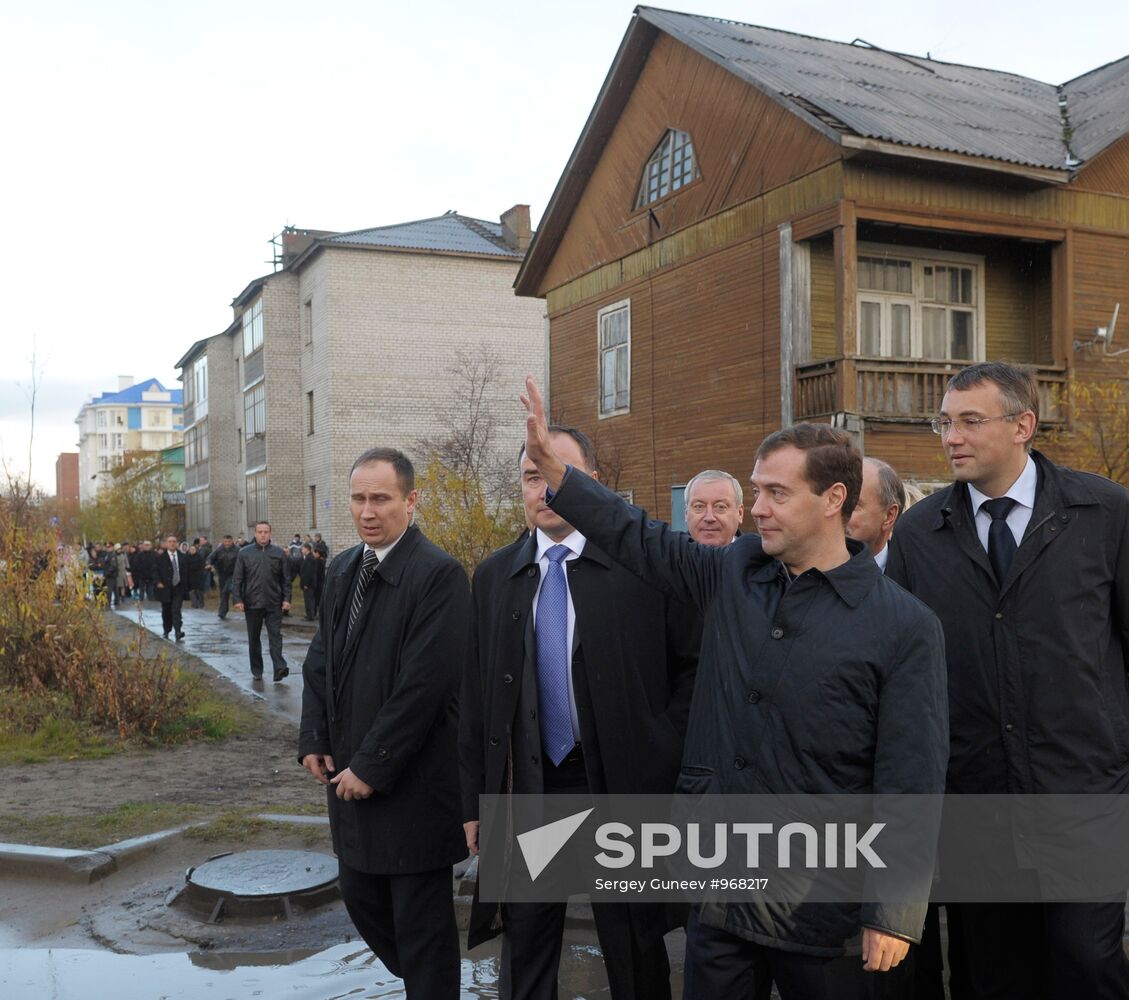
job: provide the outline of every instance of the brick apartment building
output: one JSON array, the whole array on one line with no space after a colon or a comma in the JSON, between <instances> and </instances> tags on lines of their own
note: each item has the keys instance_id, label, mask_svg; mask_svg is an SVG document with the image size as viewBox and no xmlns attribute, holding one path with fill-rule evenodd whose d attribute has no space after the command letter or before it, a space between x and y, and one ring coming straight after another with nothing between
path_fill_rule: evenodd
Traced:
<instances>
[{"instance_id":1,"label":"brick apartment building","mask_svg":"<svg viewBox=\"0 0 1129 1000\"><path fill-rule=\"evenodd\" d=\"M496 224L452 213L408 223L345 233L286 229L277 271L251 281L233 301L234 318L227 330L195 343L177 363L184 387L185 483L188 534L215 537L249 531L257 519L270 519L279 542L296 532L320 532L336 552L353 541L346 491L351 463L361 451L378 444L400 447L417 460L419 441L441 433L436 416L449 405L458 380L451 371L461 352L487 352L499 362L492 402L515 419L504 443L516 449L524 428L512 399L526 371L543 372L546 328L543 303L515 297L512 286L531 237L528 206L514 206Z\"/></svg>"}]
</instances>

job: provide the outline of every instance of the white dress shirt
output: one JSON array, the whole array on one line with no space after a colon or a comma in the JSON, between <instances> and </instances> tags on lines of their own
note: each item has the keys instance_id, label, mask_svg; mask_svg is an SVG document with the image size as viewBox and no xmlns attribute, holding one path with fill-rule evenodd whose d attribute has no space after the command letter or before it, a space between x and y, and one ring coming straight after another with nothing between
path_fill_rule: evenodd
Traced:
<instances>
[{"instance_id":1,"label":"white dress shirt","mask_svg":"<svg viewBox=\"0 0 1129 1000\"><path fill-rule=\"evenodd\" d=\"M542 584L550 561L547 555L548 550L558 544L564 545L571 550L562 562L567 594L567 647L569 654L568 686L570 709L574 741L581 742L572 672L572 651L574 647L576 616L568 581L568 574L564 564L579 558L587 539L578 531L574 530L560 542L554 542L540 529L536 529L536 559L540 572L537 588L533 596L533 622L536 629L537 602Z\"/></svg>"},{"instance_id":2,"label":"white dress shirt","mask_svg":"<svg viewBox=\"0 0 1129 1000\"><path fill-rule=\"evenodd\" d=\"M888 541L874 558L875 562L882 573L885 574L889 556L889 545Z\"/></svg>"},{"instance_id":3,"label":"white dress shirt","mask_svg":"<svg viewBox=\"0 0 1129 1000\"><path fill-rule=\"evenodd\" d=\"M1035 500L1038 477L1035 463L1028 454L1024 468L1016 480L1004 495L1017 501L1005 520L1015 539L1017 547L1022 542L1023 536L1032 516ZM990 514L983 508L983 504L991 499L969 483L969 490L978 538L986 552L988 548L989 529L992 521Z\"/></svg>"}]
</instances>

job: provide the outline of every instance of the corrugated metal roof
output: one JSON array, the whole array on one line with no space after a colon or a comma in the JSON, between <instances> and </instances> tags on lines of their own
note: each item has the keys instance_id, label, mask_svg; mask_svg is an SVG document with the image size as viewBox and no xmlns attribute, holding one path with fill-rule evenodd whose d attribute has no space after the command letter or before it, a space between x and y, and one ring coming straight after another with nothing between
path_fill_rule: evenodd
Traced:
<instances>
[{"instance_id":1,"label":"corrugated metal roof","mask_svg":"<svg viewBox=\"0 0 1129 1000\"><path fill-rule=\"evenodd\" d=\"M508 246L503 239L500 223L464 217L452 211L441 216L394 225L339 234L319 240L324 245L343 244L372 246L442 252L482 254L508 258L521 259L525 254Z\"/></svg>"},{"instance_id":2,"label":"corrugated metal roof","mask_svg":"<svg viewBox=\"0 0 1129 1000\"><path fill-rule=\"evenodd\" d=\"M1081 160L1090 159L1112 142L1129 132L1129 56L1081 76L1063 86L1070 118L1070 124L1074 131L1071 143L1072 152Z\"/></svg>"},{"instance_id":3,"label":"corrugated metal roof","mask_svg":"<svg viewBox=\"0 0 1129 1000\"><path fill-rule=\"evenodd\" d=\"M1083 160L1094 155L1129 128L1129 60L1122 60L1064 86L1073 134L1068 151L1056 86L1001 71L965 66L695 15L639 7L637 15L761 89L839 131L871 139L1049 169L1066 169L1068 152Z\"/></svg>"}]
</instances>

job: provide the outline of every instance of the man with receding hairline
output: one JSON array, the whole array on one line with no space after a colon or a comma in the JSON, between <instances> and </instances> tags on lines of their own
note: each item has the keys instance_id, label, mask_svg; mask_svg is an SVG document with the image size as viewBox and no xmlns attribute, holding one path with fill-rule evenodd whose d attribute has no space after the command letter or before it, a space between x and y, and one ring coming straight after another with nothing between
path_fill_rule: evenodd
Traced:
<instances>
[{"instance_id":1,"label":"man with receding hairline","mask_svg":"<svg viewBox=\"0 0 1129 1000\"><path fill-rule=\"evenodd\" d=\"M298 760L325 787L342 897L355 926L380 960L404 982L410 1000L443 1000L460 996L460 957L453 903L452 864L467 857L459 811L456 692L463 667L469 604L467 578L459 563L427 540L412 521L417 499L412 463L397 449L372 448L357 458L350 475L350 509L360 543L338 555L327 569L316 634L303 665L304 688Z\"/></svg>"},{"instance_id":2,"label":"man with receding hairline","mask_svg":"<svg viewBox=\"0 0 1129 1000\"><path fill-rule=\"evenodd\" d=\"M685 517L688 532L693 539L702 544L722 546L730 544L738 534L744 515L744 500L742 486L731 474L718 470L704 470L693 477L687 484L684 491Z\"/></svg>"},{"instance_id":3,"label":"man with receding hairline","mask_svg":"<svg viewBox=\"0 0 1129 1000\"><path fill-rule=\"evenodd\" d=\"M547 486L550 506L642 579L657 581L704 612L709 640L702 653L686 738L680 789L689 794L761 793L935 794L941 792L948 748L943 648L939 623L929 610L883 576L862 544L845 538L845 526L861 489L861 459L846 433L824 425L800 424L768 436L757 451L752 477L752 516L759 532L723 547L699 545L629 504L553 454L541 398L531 377L526 379L527 453ZM920 903L770 903L754 898L747 903L701 903L688 919L684 995L689 1000L746 997L771 977L785 1000L843 1000L865 996L875 973L888 974L919 939L927 905Z\"/></svg>"},{"instance_id":4,"label":"man with receding hairline","mask_svg":"<svg viewBox=\"0 0 1129 1000\"><path fill-rule=\"evenodd\" d=\"M859 498L847 526L847 535L866 544L880 569L885 570L888 559L888 543L899 515L906 507L906 494L902 483L896 472L888 463L874 457L864 457L863 462L863 481Z\"/></svg>"}]
</instances>

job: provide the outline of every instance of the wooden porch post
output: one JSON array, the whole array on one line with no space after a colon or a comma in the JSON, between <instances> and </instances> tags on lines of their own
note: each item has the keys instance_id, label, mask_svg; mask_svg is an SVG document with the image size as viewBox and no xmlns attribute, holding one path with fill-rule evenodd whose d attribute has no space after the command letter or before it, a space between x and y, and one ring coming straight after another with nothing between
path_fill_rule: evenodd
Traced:
<instances>
[{"instance_id":1,"label":"wooden porch post","mask_svg":"<svg viewBox=\"0 0 1129 1000\"><path fill-rule=\"evenodd\" d=\"M833 233L835 280L835 304L836 354L842 358L838 371L836 395L840 410L850 413L856 412L857 404L854 359L857 354L856 308L857 288L857 223L854 202L844 201L840 207L840 220Z\"/></svg>"}]
</instances>

